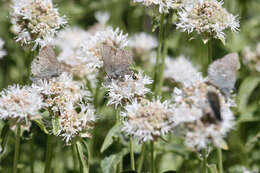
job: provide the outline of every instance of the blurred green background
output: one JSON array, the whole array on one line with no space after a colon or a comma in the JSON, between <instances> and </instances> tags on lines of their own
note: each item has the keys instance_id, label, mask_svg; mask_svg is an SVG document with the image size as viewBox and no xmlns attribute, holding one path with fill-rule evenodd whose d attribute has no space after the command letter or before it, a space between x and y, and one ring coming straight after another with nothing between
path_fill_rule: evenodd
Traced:
<instances>
[{"instance_id":1,"label":"blurred green background","mask_svg":"<svg viewBox=\"0 0 260 173\"><path fill-rule=\"evenodd\" d=\"M236 118L236 125L233 131L228 135L227 140L230 149L223 151L224 171L232 173L241 173L243 167L253 170L260 170L260 109L259 105L260 91L260 78L259 73L252 72L245 66L241 63L238 79L236 86L237 92L237 101L238 107L234 111ZM53 2L59 9L60 14L67 16L69 26L79 26L85 30L96 22L94 15L95 11L102 11L109 12L111 16L109 22L109 24L115 27L119 27L130 35L139 32L146 32L158 36L158 31L152 32L152 25L153 11L140 5L135 4L130 0L54 0ZM10 9L10 1L6 0L0 0L0 37L4 39L5 43L5 49L9 55L0 60L0 88L1 90L11 84L17 83L22 84L30 84L29 78L30 72L30 64L36 53L33 53L29 50L24 50L20 45L15 42L14 37L10 30L11 26L9 13ZM254 49L256 45L260 40L260 0L225 0L224 5L230 13L239 15L241 27L239 33L227 33L226 46L219 41L213 41L213 58L217 59L229 52L241 52L245 46L249 46ZM174 169L181 173L191 173L199 172L199 161L198 153L190 151L183 146L181 141L174 136L170 136L170 143L159 142L156 147L157 158L156 165L158 172ZM97 173L104 172L113 173L113 169L106 167L112 159L111 155L119 152L118 147L116 142L103 153L100 153L100 149L107 133L114 123L114 113L111 109L104 107L99 112L99 118L93 132L93 138L88 141L91 149L91 168L90 173ZM44 162L44 155L46 144L46 136L34 123L30 131L35 133L25 133L21 142L21 153L19 166L19 172L24 173L30 172L30 164L34 162L34 171L37 173L43 172ZM185 33L180 33L173 24L171 28L171 32L168 37L169 45L169 54L173 57L183 54L188 57L196 64L200 65L204 71L207 64L207 47L203 44L201 40L189 40L190 36ZM75 172L73 165L72 152L70 147L66 146L62 140L56 139L54 146L53 173L70 173ZM12 133L8 141L8 146L5 152L0 154L0 172L5 173L11 172L14 149L14 134ZM209 163L217 163L216 152L214 149L209 156ZM129 161L129 155L124 155L124 169L130 168ZM144 170L149 170L149 162L145 158ZM138 152L140 152L140 146L136 145L136 158L138 158ZM0 129L2 129L4 122L0 120ZM111 160L106 159L109 155Z\"/></svg>"}]
</instances>

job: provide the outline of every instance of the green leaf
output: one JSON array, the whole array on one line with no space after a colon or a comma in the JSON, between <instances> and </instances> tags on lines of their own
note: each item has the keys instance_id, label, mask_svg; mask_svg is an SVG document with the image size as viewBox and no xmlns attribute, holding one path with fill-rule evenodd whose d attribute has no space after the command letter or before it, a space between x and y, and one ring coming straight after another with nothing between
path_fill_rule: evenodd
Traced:
<instances>
[{"instance_id":1,"label":"green leaf","mask_svg":"<svg viewBox=\"0 0 260 173\"><path fill-rule=\"evenodd\" d=\"M34 121L45 134L49 134L49 133L44 124L42 120L40 119L36 119L38 120L33 120L33 123Z\"/></svg>"},{"instance_id":2,"label":"green leaf","mask_svg":"<svg viewBox=\"0 0 260 173\"><path fill-rule=\"evenodd\" d=\"M79 161L80 167L80 172L83 173L89 173L89 153L87 145L84 141L77 141L76 144L77 153Z\"/></svg>"},{"instance_id":3,"label":"green leaf","mask_svg":"<svg viewBox=\"0 0 260 173\"><path fill-rule=\"evenodd\" d=\"M0 146L0 153L3 153L5 151L5 147L7 143L8 139L8 137L10 133L9 125L7 123L2 129L1 134L0 138L1 136L0 143L1 141Z\"/></svg>"},{"instance_id":4,"label":"green leaf","mask_svg":"<svg viewBox=\"0 0 260 173\"><path fill-rule=\"evenodd\" d=\"M171 170L163 172L164 173L177 173L177 171Z\"/></svg>"},{"instance_id":5,"label":"green leaf","mask_svg":"<svg viewBox=\"0 0 260 173\"><path fill-rule=\"evenodd\" d=\"M239 89L238 96L238 108L241 113L241 116L242 118L244 113L246 115L248 111L248 109L247 107L250 96L254 90L259 84L260 83L260 79L259 77L251 76L252 77L247 77L242 83Z\"/></svg>"},{"instance_id":6,"label":"green leaf","mask_svg":"<svg viewBox=\"0 0 260 173\"><path fill-rule=\"evenodd\" d=\"M220 38L220 40L224 46L226 45L226 41L225 38Z\"/></svg>"},{"instance_id":7,"label":"green leaf","mask_svg":"<svg viewBox=\"0 0 260 173\"><path fill-rule=\"evenodd\" d=\"M101 165L102 173L115 173L116 171L116 167L123 158L126 153L128 153L128 151L129 150L125 149L124 150L116 154L113 154L108 157L106 157L101 161Z\"/></svg>"},{"instance_id":8,"label":"green leaf","mask_svg":"<svg viewBox=\"0 0 260 173\"><path fill-rule=\"evenodd\" d=\"M114 125L109 131L103 143L100 151L102 152L100 153L103 153L115 140L116 137L117 139L120 135L121 131L121 125L122 124L118 123Z\"/></svg>"},{"instance_id":9,"label":"green leaf","mask_svg":"<svg viewBox=\"0 0 260 173\"><path fill-rule=\"evenodd\" d=\"M57 136L59 131L59 120L57 116L56 115L53 119L52 117L52 131L55 136Z\"/></svg>"},{"instance_id":10,"label":"green leaf","mask_svg":"<svg viewBox=\"0 0 260 173\"><path fill-rule=\"evenodd\" d=\"M210 164L212 165L208 165L208 167L210 171L210 173L218 173L218 172L217 168L215 164Z\"/></svg>"}]
</instances>

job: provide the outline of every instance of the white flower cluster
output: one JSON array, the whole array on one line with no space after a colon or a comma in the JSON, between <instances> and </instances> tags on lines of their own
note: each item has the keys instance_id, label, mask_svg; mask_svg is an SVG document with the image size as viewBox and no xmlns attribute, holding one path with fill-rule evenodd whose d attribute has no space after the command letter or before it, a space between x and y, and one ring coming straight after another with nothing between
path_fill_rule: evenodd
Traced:
<instances>
[{"instance_id":1,"label":"white flower cluster","mask_svg":"<svg viewBox=\"0 0 260 173\"><path fill-rule=\"evenodd\" d=\"M81 77L85 77L89 75L98 67L99 67L101 62L94 57L92 56L84 57L82 56L81 47L84 41L90 39L91 35L86 31L77 27L73 27L71 28L67 28L59 32L53 43L53 44L57 46L61 51L58 57L57 57L59 61L69 67L69 71L76 76Z\"/></svg>"},{"instance_id":2,"label":"white flower cluster","mask_svg":"<svg viewBox=\"0 0 260 173\"><path fill-rule=\"evenodd\" d=\"M219 2L216 0L200 0L192 4L186 6L185 5L183 9L178 12L179 18L179 20L176 27L182 31L186 31L189 33L193 33L191 32L195 31L202 36L204 42L206 43L211 37L222 40L225 40L225 34L223 31L229 28L234 32L236 32L239 28L239 24L238 17L231 14L224 8L222 7L223 3L223 1Z\"/></svg>"},{"instance_id":3,"label":"white flower cluster","mask_svg":"<svg viewBox=\"0 0 260 173\"><path fill-rule=\"evenodd\" d=\"M153 5L158 6L160 14L161 13L168 13L170 9L172 9L174 6L174 0L133 0L133 2L143 3L145 6L149 6Z\"/></svg>"},{"instance_id":4,"label":"white flower cluster","mask_svg":"<svg viewBox=\"0 0 260 173\"><path fill-rule=\"evenodd\" d=\"M148 101L148 100L143 99L139 102L136 100L133 101L132 104L125 106L125 112L122 112L121 115L126 120L123 120L123 126L122 130L128 135L135 137L140 143L143 142L150 140L155 140L159 137L164 135L170 132L175 126L175 124L172 118L172 114L173 110L171 105L167 102L162 102L159 100Z\"/></svg>"},{"instance_id":5,"label":"white flower cluster","mask_svg":"<svg viewBox=\"0 0 260 173\"><path fill-rule=\"evenodd\" d=\"M11 20L16 29L17 35L17 40L23 44L33 44L35 49L38 45L43 46L49 43L57 32L62 26L66 24L65 18L60 16L57 9L53 7L52 0L12 0L12 10L11 14L12 20Z\"/></svg>"},{"instance_id":6,"label":"white flower cluster","mask_svg":"<svg viewBox=\"0 0 260 173\"><path fill-rule=\"evenodd\" d=\"M256 49L257 50L253 51L248 47L244 48L242 52L243 58L243 62L246 66L247 64L249 68L254 71L260 72L260 42L259 42L256 47Z\"/></svg>"},{"instance_id":7,"label":"white flower cluster","mask_svg":"<svg viewBox=\"0 0 260 173\"><path fill-rule=\"evenodd\" d=\"M179 57L172 59L174 58L167 57L166 59L164 75L165 78L171 79L182 84L186 87L188 87L194 84L195 83L199 83L204 80L201 73L196 69L190 61L183 56L179 56Z\"/></svg>"},{"instance_id":8,"label":"white flower cluster","mask_svg":"<svg viewBox=\"0 0 260 173\"><path fill-rule=\"evenodd\" d=\"M65 110L70 107L70 103L72 103L76 104L79 102L90 99L90 93L89 91L85 89L84 84L81 82L75 81L71 78L73 77L67 73L62 73L59 77L55 78L51 78L50 80L41 80L37 81L35 87L38 88L39 92L44 95L45 99L46 104L47 103L48 107L50 107L54 113L57 112Z\"/></svg>"},{"instance_id":9,"label":"white flower cluster","mask_svg":"<svg viewBox=\"0 0 260 173\"><path fill-rule=\"evenodd\" d=\"M3 49L4 45L4 40L0 38L0 59L6 55L6 51Z\"/></svg>"},{"instance_id":10,"label":"white flower cluster","mask_svg":"<svg viewBox=\"0 0 260 173\"><path fill-rule=\"evenodd\" d=\"M112 80L109 84L104 86L108 89L108 96L109 98L108 105L115 105L116 107L119 105L123 105L124 103L128 103L133 101L134 99L138 97L142 97L150 91L146 86L152 83L152 81L148 76L144 75L142 71L140 71L134 76L130 75L126 75L124 80L123 81L119 80L116 80L112 79Z\"/></svg>"},{"instance_id":11,"label":"white flower cluster","mask_svg":"<svg viewBox=\"0 0 260 173\"><path fill-rule=\"evenodd\" d=\"M224 144L223 139L229 131L233 128L234 122L234 118L231 110L229 109L234 105L234 101L230 99L225 98L219 90L206 82L202 82L199 84L193 85L192 87L180 89L175 88L173 95L174 102L174 109L173 118L175 123L184 125L185 137L186 142L187 146L192 147L199 149L206 148L210 144L220 147ZM214 93L214 97L215 96L219 98L211 98L212 96L209 97L208 93ZM220 115L216 115L218 111ZM219 103L215 103L217 100ZM217 105L219 104L219 109L218 106Z\"/></svg>"},{"instance_id":12,"label":"white flower cluster","mask_svg":"<svg viewBox=\"0 0 260 173\"><path fill-rule=\"evenodd\" d=\"M134 35L130 38L129 45L135 54L136 56L141 57L146 55L150 53L150 51L158 46L158 42L156 38L152 36L147 34L147 33L142 32Z\"/></svg>"},{"instance_id":13,"label":"white flower cluster","mask_svg":"<svg viewBox=\"0 0 260 173\"><path fill-rule=\"evenodd\" d=\"M3 119L17 119L18 123L20 121L24 121L26 122L39 114L40 109L44 107L45 105L42 96L41 96L36 88L28 86L24 86L22 87L18 85L12 85L5 89L0 93L0 118Z\"/></svg>"},{"instance_id":14,"label":"white flower cluster","mask_svg":"<svg viewBox=\"0 0 260 173\"><path fill-rule=\"evenodd\" d=\"M122 31L117 28L115 30L111 27L107 27L104 31L99 31L97 32L83 43L81 48L80 55L80 56L90 60L93 62L88 64L95 68L99 68L103 66L103 61L101 56L100 47L101 44L105 44L111 46L119 48L123 48L127 46L128 45L128 41L127 39L128 35L126 34L124 35Z\"/></svg>"},{"instance_id":15,"label":"white flower cluster","mask_svg":"<svg viewBox=\"0 0 260 173\"><path fill-rule=\"evenodd\" d=\"M37 82L35 88L37 88L44 97L47 105L59 119L59 135L64 137L67 144L71 139L77 136L86 137L91 137L89 130L93 128L93 123L95 120L95 113L94 109L88 101L90 100L90 91L86 90L83 83L75 81L73 81L72 76L66 73L62 73L60 77L50 79L49 81L45 80L41 80Z\"/></svg>"},{"instance_id":16,"label":"white flower cluster","mask_svg":"<svg viewBox=\"0 0 260 173\"><path fill-rule=\"evenodd\" d=\"M68 143L74 138L78 136L79 136L83 138L88 138L92 137L90 131L93 127L94 123L96 119L95 115L95 111L93 107L90 105L88 105L81 103L76 106L80 107L80 111L79 112L75 110L75 107L72 102L68 104L66 109L62 112L59 118L59 123L60 127L59 134L60 136L64 137L65 142Z\"/></svg>"}]
</instances>

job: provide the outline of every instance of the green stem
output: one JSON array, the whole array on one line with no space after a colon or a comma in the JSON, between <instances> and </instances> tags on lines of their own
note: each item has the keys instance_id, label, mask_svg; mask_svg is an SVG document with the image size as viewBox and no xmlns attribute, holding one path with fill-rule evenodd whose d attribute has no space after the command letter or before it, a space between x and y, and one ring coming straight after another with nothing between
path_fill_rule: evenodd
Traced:
<instances>
[{"instance_id":1,"label":"green stem","mask_svg":"<svg viewBox=\"0 0 260 173\"><path fill-rule=\"evenodd\" d=\"M122 159L117 166L117 173L121 173L123 169L123 164Z\"/></svg>"},{"instance_id":2,"label":"green stem","mask_svg":"<svg viewBox=\"0 0 260 173\"><path fill-rule=\"evenodd\" d=\"M77 162L78 162L77 158L77 154L75 153L77 153L76 144L73 144L71 147L72 151L73 161L74 172L76 172L78 168Z\"/></svg>"},{"instance_id":3,"label":"green stem","mask_svg":"<svg viewBox=\"0 0 260 173\"><path fill-rule=\"evenodd\" d=\"M207 151L208 150L204 149L202 154L203 158L202 163L202 173L207 173Z\"/></svg>"},{"instance_id":4,"label":"green stem","mask_svg":"<svg viewBox=\"0 0 260 173\"><path fill-rule=\"evenodd\" d=\"M169 32L170 26L170 21L171 17L169 16L168 15L167 22L164 34L163 41L163 50L161 58L161 62L159 70L158 84L158 88L157 86L155 93L156 93L156 96L160 96L161 94L161 89L163 85L164 78L163 77L165 65L165 59L168 53L168 45L166 39L166 37Z\"/></svg>"},{"instance_id":5,"label":"green stem","mask_svg":"<svg viewBox=\"0 0 260 173\"><path fill-rule=\"evenodd\" d=\"M34 159L35 161L34 156L35 156L34 152L35 154L34 147L34 135L35 131L33 128L33 135L31 140L30 141L30 148L31 146L30 150L31 148L30 161L30 167L31 173L34 173Z\"/></svg>"},{"instance_id":6,"label":"green stem","mask_svg":"<svg viewBox=\"0 0 260 173\"><path fill-rule=\"evenodd\" d=\"M131 136L130 138L130 150L131 164L131 170L135 170L135 166L134 153L133 144L133 140Z\"/></svg>"},{"instance_id":7,"label":"green stem","mask_svg":"<svg viewBox=\"0 0 260 173\"><path fill-rule=\"evenodd\" d=\"M212 54L212 39L211 39L207 42L208 52L208 64L209 64L213 61Z\"/></svg>"},{"instance_id":8,"label":"green stem","mask_svg":"<svg viewBox=\"0 0 260 173\"><path fill-rule=\"evenodd\" d=\"M53 149L54 146L52 145L53 143L53 136L49 135L47 137L47 147L46 151L45 166L44 173L50 173L51 171L51 163L52 159Z\"/></svg>"},{"instance_id":9,"label":"green stem","mask_svg":"<svg viewBox=\"0 0 260 173\"><path fill-rule=\"evenodd\" d=\"M21 129L20 125L17 125L16 130L15 145L15 152L13 164L13 173L17 173L17 166L19 158L20 142L20 137Z\"/></svg>"},{"instance_id":10,"label":"green stem","mask_svg":"<svg viewBox=\"0 0 260 173\"><path fill-rule=\"evenodd\" d=\"M154 141L151 141L150 143L151 157L151 173L154 173L154 166L155 168L154 163Z\"/></svg>"},{"instance_id":11,"label":"green stem","mask_svg":"<svg viewBox=\"0 0 260 173\"><path fill-rule=\"evenodd\" d=\"M87 164L83 153L83 151L82 146L80 142L78 142L80 141L76 142L76 146L78 157L80 164L80 173L89 173L89 157L88 160ZM89 150L88 152L88 158L89 156Z\"/></svg>"},{"instance_id":12,"label":"green stem","mask_svg":"<svg viewBox=\"0 0 260 173\"><path fill-rule=\"evenodd\" d=\"M159 42L157 51L156 62L154 72L154 76L153 91L157 90L156 89L157 77L159 68L161 53L163 38L164 23L164 19L165 15L163 14L161 14L160 24L159 33Z\"/></svg>"},{"instance_id":13,"label":"green stem","mask_svg":"<svg viewBox=\"0 0 260 173\"><path fill-rule=\"evenodd\" d=\"M119 108L117 108L116 111L116 123L120 123L120 113L121 109Z\"/></svg>"},{"instance_id":14,"label":"green stem","mask_svg":"<svg viewBox=\"0 0 260 173\"><path fill-rule=\"evenodd\" d=\"M223 173L223 167L222 154L221 148L217 148L218 158L218 165L219 173Z\"/></svg>"},{"instance_id":15,"label":"green stem","mask_svg":"<svg viewBox=\"0 0 260 173\"><path fill-rule=\"evenodd\" d=\"M145 143L143 143L142 146L140 157L138 161L137 170L138 173L141 173L144 159L145 151Z\"/></svg>"}]
</instances>

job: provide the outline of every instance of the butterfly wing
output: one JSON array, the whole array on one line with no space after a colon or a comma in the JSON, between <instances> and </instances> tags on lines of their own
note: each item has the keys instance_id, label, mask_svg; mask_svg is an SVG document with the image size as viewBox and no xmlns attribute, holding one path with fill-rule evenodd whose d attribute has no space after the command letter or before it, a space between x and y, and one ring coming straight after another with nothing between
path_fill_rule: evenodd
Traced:
<instances>
[{"instance_id":1,"label":"butterfly wing","mask_svg":"<svg viewBox=\"0 0 260 173\"><path fill-rule=\"evenodd\" d=\"M104 67L105 71L109 78L112 78L113 68L113 64L115 63L116 51L113 47L105 45L101 45L101 54L104 65Z\"/></svg>"},{"instance_id":2,"label":"butterfly wing","mask_svg":"<svg viewBox=\"0 0 260 173\"><path fill-rule=\"evenodd\" d=\"M31 71L33 75L33 77L43 79L50 79L51 77L55 77L60 75L61 71L60 69L60 65L51 46L46 46L41 49L39 54L32 62L31 67Z\"/></svg>"},{"instance_id":3,"label":"butterfly wing","mask_svg":"<svg viewBox=\"0 0 260 173\"><path fill-rule=\"evenodd\" d=\"M207 95L207 99L209 103L211 109L214 116L218 121L222 121L221 112L220 100L218 94L214 92L208 92Z\"/></svg>"},{"instance_id":4,"label":"butterfly wing","mask_svg":"<svg viewBox=\"0 0 260 173\"><path fill-rule=\"evenodd\" d=\"M129 67L132 62L132 57L130 53L128 51L112 47L113 46L103 45L101 47L101 54L104 64L104 68L109 78L117 79L120 78L124 77L125 75L130 73L130 71Z\"/></svg>"},{"instance_id":5,"label":"butterfly wing","mask_svg":"<svg viewBox=\"0 0 260 173\"><path fill-rule=\"evenodd\" d=\"M218 60L215 61L211 64L210 65L208 71L208 76L210 83L211 83L220 89L227 95L234 89L234 87L236 80L236 74L239 67L239 61L238 54L236 53L231 53Z\"/></svg>"},{"instance_id":6,"label":"butterfly wing","mask_svg":"<svg viewBox=\"0 0 260 173\"><path fill-rule=\"evenodd\" d=\"M117 75L121 77L121 78L125 76L126 75L131 75L132 73L131 69L130 71L130 66L133 62L133 60L131 52L127 51L128 50L117 49L116 53L117 53L116 57L115 60L116 58L116 63L114 71L116 74Z\"/></svg>"}]
</instances>

